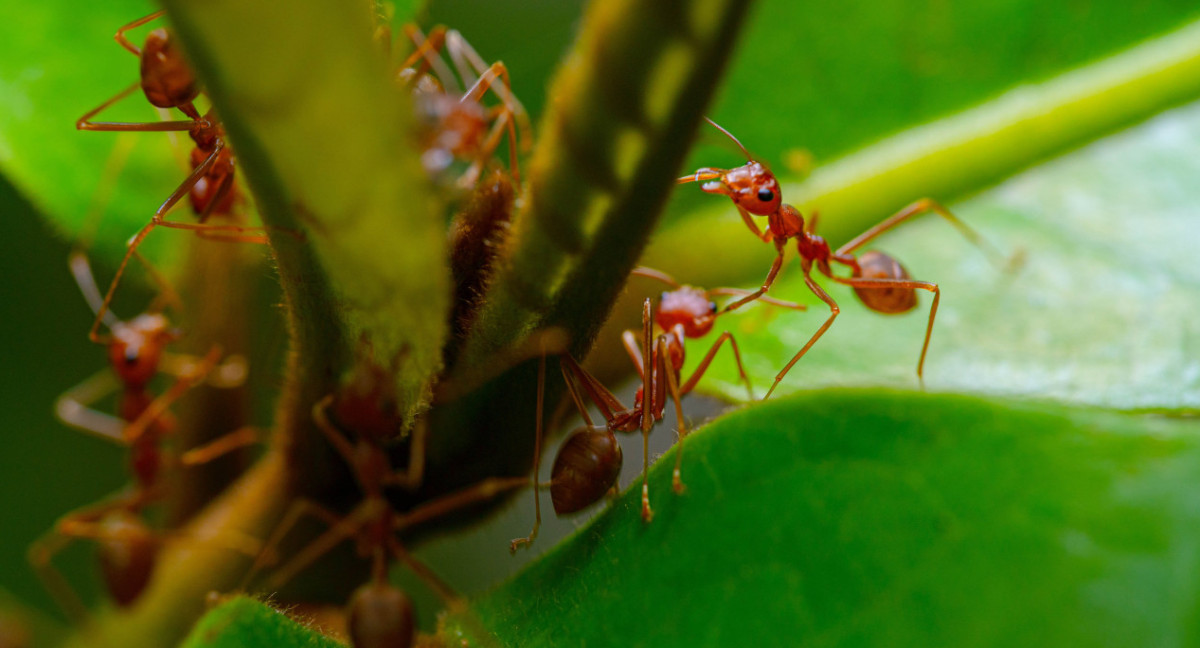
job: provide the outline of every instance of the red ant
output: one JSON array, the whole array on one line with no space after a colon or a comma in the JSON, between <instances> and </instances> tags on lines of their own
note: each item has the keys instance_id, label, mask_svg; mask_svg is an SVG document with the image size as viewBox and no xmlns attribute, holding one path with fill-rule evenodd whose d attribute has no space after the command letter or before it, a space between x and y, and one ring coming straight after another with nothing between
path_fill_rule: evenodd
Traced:
<instances>
[{"instance_id":1,"label":"red ant","mask_svg":"<svg viewBox=\"0 0 1200 648\"><path fill-rule=\"evenodd\" d=\"M132 255L151 230L158 226L189 230L210 238L266 244L265 228L206 223L211 215L233 216L234 205L241 199L237 188L234 155L224 139L224 129L211 109L202 116L193 103L200 93L199 86L190 66L175 43L172 32L162 27L148 33L144 46L140 49L126 38L126 32L161 17L164 12L158 11L121 27L114 36L118 44L140 59L140 80L85 114L76 123L78 130L103 131L173 132L187 131L195 145L190 154L192 171L156 210L151 219L128 243L128 251L119 266L102 303L90 334L94 338L118 284ZM164 109L176 108L187 116L187 120L151 122L91 122L98 114L141 87L151 105ZM166 214L187 194L199 223L181 223L166 220Z\"/></svg>"},{"instance_id":2,"label":"red ant","mask_svg":"<svg viewBox=\"0 0 1200 648\"><path fill-rule=\"evenodd\" d=\"M678 179L677 183L703 182L702 191L731 197L748 228L764 242L773 242L777 255L761 287L725 307L722 312L728 312L763 296L774 282L782 266L786 242L795 239L805 283L809 289L832 310L827 320L777 375L764 400L770 396L786 374L829 328L840 312L838 305L810 276L813 267L833 281L853 287L856 295L865 306L879 313L896 314L908 312L917 306L916 289L929 290L933 295L925 337L917 368L917 376L923 383L923 367L940 298L940 290L936 283L912 280L906 269L895 259L881 252L871 250L856 258L854 251L913 216L932 211L944 218L1001 266L1001 256L980 236L938 202L925 198L912 203L869 229L834 251L823 238L815 234L818 214L813 213L807 225L798 209L782 202L779 184L769 169L753 158L745 147L730 132L706 117L709 123L732 140L749 161L746 165L732 169L702 168L690 175ZM836 276L831 269L831 262L847 266L851 272L851 277ZM760 230L752 215L768 217L766 231Z\"/></svg>"},{"instance_id":3,"label":"red ant","mask_svg":"<svg viewBox=\"0 0 1200 648\"><path fill-rule=\"evenodd\" d=\"M408 464L405 470L394 469L385 444L394 439L402 428L402 418L390 393L396 366L383 367L365 358L356 366L344 388L314 404L313 417L318 429L349 465L364 495L361 503L344 516L308 499L298 500L284 516L243 582L249 583L258 570L274 559L275 549L302 517L312 515L331 527L296 554L266 581L267 588L278 588L339 543L355 536L359 555L372 559L372 579L354 592L347 607L347 623L353 646L360 648L379 646L408 647L414 642L413 606L406 594L388 582L388 571L393 558L402 561L450 605L458 605L457 595L428 568L412 557L397 538L398 532L492 498L504 492L529 485L526 477L487 479L475 485L431 501L404 513L397 511L386 497L385 489L396 486L414 491L423 479L426 429L424 418L418 419L411 435ZM349 438L343 430L349 430L354 436Z\"/></svg>"},{"instance_id":4,"label":"red ant","mask_svg":"<svg viewBox=\"0 0 1200 648\"><path fill-rule=\"evenodd\" d=\"M744 296L751 291L726 288L707 290L681 285L664 272L638 266L631 274L661 281L674 289L662 294L656 316L649 299L644 302L642 339L640 345L635 333L628 330L623 333L624 345L643 383L637 392L633 408L625 408L612 393L568 355L561 355L561 369L570 394L585 423L584 427L572 433L563 444L555 461L549 486L555 513L565 514L577 511L597 501L614 487L622 465L622 454L613 432L643 431L643 462L642 517L648 522L654 517L649 502L647 478L649 457L648 438L650 429L665 413L668 391L674 402L680 446L672 476L674 492L682 494L684 487L681 478L682 441L689 434L682 414L681 399L695 388L723 344L728 340L741 377L750 399L754 399L752 386L743 366L736 341L728 330L718 336L686 382L682 377L686 340L699 338L709 333L721 312L711 298L720 295ZM544 359L539 371L534 467L540 465L544 376ZM593 424L579 389L580 384L587 396L600 410L607 422L602 428ZM535 525L529 536L511 541L510 550L532 542L540 525L540 504L535 490ZM803 305L765 297L767 303L799 310L806 309ZM649 370L646 366L647 357L651 358Z\"/></svg>"},{"instance_id":5,"label":"red ant","mask_svg":"<svg viewBox=\"0 0 1200 648\"><path fill-rule=\"evenodd\" d=\"M459 186L469 187L475 184L484 167L507 133L510 168L514 184L520 185L517 151L526 152L531 148L532 129L527 112L512 92L507 67L500 61L488 66L458 31L435 26L427 37L413 24L402 28L416 49L400 66L397 79L413 89L418 117L423 123L422 159L427 171L435 176L445 171L455 159L471 159L471 165L459 179ZM489 108L480 103L483 96L489 90L499 97L502 104ZM445 49L466 89L460 88L458 81L439 55Z\"/></svg>"},{"instance_id":6,"label":"red ant","mask_svg":"<svg viewBox=\"0 0 1200 648\"><path fill-rule=\"evenodd\" d=\"M246 367L240 359L217 366L222 351L215 345L200 359L166 353L165 347L179 337L155 302L148 311L128 321L119 320L110 310L98 316L110 330L108 335L93 338L108 347L109 369L69 390L56 403L56 414L67 424L130 448L130 468L135 482L127 493L95 506L66 514L49 533L30 546L29 560L63 608L78 620L86 617L86 609L49 561L75 538L90 538L100 543L100 561L108 591L119 605L128 605L138 597L153 572L159 540L140 517L141 510L163 496L162 473L174 458L164 454L161 445L175 428L168 407L184 393L207 378L217 386L233 387L242 383ZM200 465L257 440L253 429L244 428L178 456L180 465ZM70 258L71 270L91 310L99 312L102 300L85 254L76 251ZM114 373L121 390L116 417L91 409L91 404L115 390ZM154 397L148 383L163 370L175 374L175 382L163 393ZM155 274L163 291L159 299L173 300L173 291ZM246 544L232 538L234 549L244 550Z\"/></svg>"}]
</instances>

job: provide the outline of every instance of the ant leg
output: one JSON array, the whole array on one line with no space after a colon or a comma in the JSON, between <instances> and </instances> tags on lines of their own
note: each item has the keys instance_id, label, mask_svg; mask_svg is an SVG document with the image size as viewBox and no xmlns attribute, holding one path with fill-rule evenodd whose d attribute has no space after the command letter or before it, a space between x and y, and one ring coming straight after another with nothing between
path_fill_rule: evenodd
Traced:
<instances>
[{"instance_id":1,"label":"ant leg","mask_svg":"<svg viewBox=\"0 0 1200 648\"><path fill-rule=\"evenodd\" d=\"M833 322L840 313L840 309L836 303L811 277L806 270L805 275L805 283L813 293L830 307L831 313L829 317L809 340L777 375L774 382L762 400L767 400L789 371L799 360L831 326Z\"/></svg>"},{"instance_id":2,"label":"ant leg","mask_svg":"<svg viewBox=\"0 0 1200 648\"><path fill-rule=\"evenodd\" d=\"M571 376L581 383L590 400L597 406L606 420L610 422L614 420L618 414L630 411L605 387L583 368L569 355L560 356L563 366L564 376L569 371Z\"/></svg>"},{"instance_id":3,"label":"ant leg","mask_svg":"<svg viewBox=\"0 0 1200 648\"><path fill-rule=\"evenodd\" d=\"M647 367L642 376L641 430L643 438L643 458L642 517L645 523L649 523L653 518L653 512L650 506L648 484L649 450L649 435L654 422L655 403L650 402L653 397L652 392L652 387L657 387L651 383L652 369L657 369L659 364L665 360L665 353L656 353L657 350L652 348L652 311L651 300L647 298L644 302L643 309L643 356L655 365Z\"/></svg>"},{"instance_id":4,"label":"ant leg","mask_svg":"<svg viewBox=\"0 0 1200 648\"><path fill-rule=\"evenodd\" d=\"M180 455L180 464L186 466L198 466L212 461L230 452L259 443L260 439L260 433L258 428L251 426L244 426L236 430L207 443L193 448Z\"/></svg>"},{"instance_id":5,"label":"ant leg","mask_svg":"<svg viewBox=\"0 0 1200 648\"><path fill-rule=\"evenodd\" d=\"M922 289L934 293L924 340L917 368L918 378L923 388L923 367L930 342L934 322L940 299L940 288L936 283L899 279L877 278L845 278L833 277L834 281L853 287L872 289Z\"/></svg>"},{"instance_id":6,"label":"ant leg","mask_svg":"<svg viewBox=\"0 0 1200 648\"><path fill-rule=\"evenodd\" d=\"M519 477L496 477L485 479L475 484L425 503L395 518L393 526L397 531L416 526L448 514L465 507L493 499L503 493L530 485L529 477L521 476Z\"/></svg>"},{"instance_id":7,"label":"ant leg","mask_svg":"<svg viewBox=\"0 0 1200 648\"><path fill-rule=\"evenodd\" d=\"M356 459L354 447L344 434L335 427L328 417L328 410L334 399L334 395L328 394L314 405L312 411L312 417L317 427L326 437L329 442L348 465L352 467L356 465Z\"/></svg>"},{"instance_id":8,"label":"ant leg","mask_svg":"<svg viewBox=\"0 0 1200 648\"><path fill-rule=\"evenodd\" d=\"M764 303L784 308L801 311L807 311L807 305L795 302L777 299L766 295L760 295L757 300ZM724 295L742 297L752 294L753 291L735 288L722 287L713 289L707 291L710 296Z\"/></svg>"},{"instance_id":9,"label":"ant leg","mask_svg":"<svg viewBox=\"0 0 1200 648\"><path fill-rule=\"evenodd\" d=\"M1004 267L1006 263L1003 255L984 238L937 201L929 198L923 198L910 204L840 247L834 255L844 256L861 247L881 234L893 228L911 217L928 212L933 212L950 222L970 242L979 248L997 267Z\"/></svg>"},{"instance_id":10,"label":"ant leg","mask_svg":"<svg viewBox=\"0 0 1200 648\"><path fill-rule=\"evenodd\" d=\"M149 122L96 122L90 121L99 114L142 87L139 82L135 82L87 112L76 121L77 130L112 132L161 132L188 131L195 126L196 120L184 120Z\"/></svg>"},{"instance_id":11,"label":"ant leg","mask_svg":"<svg viewBox=\"0 0 1200 648\"><path fill-rule=\"evenodd\" d=\"M676 184L698 183L705 181L719 179L730 171L726 169L707 167L703 167L691 174L677 178Z\"/></svg>"},{"instance_id":12,"label":"ant leg","mask_svg":"<svg viewBox=\"0 0 1200 648\"><path fill-rule=\"evenodd\" d=\"M778 251L766 278L760 288L725 306L720 312L722 314L732 311L764 295L774 282L783 264L785 248L781 242L776 242L777 251Z\"/></svg>"},{"instance_id":13,"label":"ant leg","mask_svg":"<svg viewBox=\"0 0 1200 648\"><path fill-rule=\"evenodd\" d=\"M566 355L569 350L569 337L565 330L559 327L550 327L533 331L521 342L491 356L484 367L442 379L435 388L434 401L439 404L451 402L471 392L522 362L546 355Z\"/></svg>"},{"instance_id":14,"label":"ant leg","mask_svg":"<svg viewBox=\"0 0 1200 648\"><path fill-rule=\"evenodd\" d=\"M161 16L166 12L160 10L133 21L119 28L114 37L116 41L120 46L129 51L136 56L140 57L142 52L139 48L128 40L125 35L126 32L145 24Z\"/></svg>"},{"instance_id":15,"label":"ant leg","mask_svg":"<svg viewBox=\"0 0 1200 648\"><path fill-rule=\"evenodd\" d=\"M238 587L239 590L245 590L261 570L277 561L275 553L283 539L300 520L306 516L314 517L323 521L331 528L336 526L343 519L338 514L309 499L303 498L295 501L289 508L267 540L262 546L249 570L243 577Z\"/></svg>"},{"instance_id":16,"label":"ant leg","mask_svg":"<svg viewBox=\"0 0 1200 648\"><path fill-rule=\"evenodd\" d=\"M432 69L444 91L458 95L461 91L458 81L439 55L445 44L446 28L440 25L433 28L426 38L417 26L412 24L408 24L403 27L404 33L415 46L415 51L399 66L402 71L420 62L419 66L415 68L410 78L413 82Z\"/></svg>"},{"instance_id":17,"label":"ant leg","mask_svg":"<svg viewBox=\"0 0 1200 648\"><path fill-rule=\"evenodd\" d=\"M302 570L341 542L355 534L366 524L376 518L387 504L380 497L364 501L343 518L338 518L331 528L315 539L268 579L265 586L269 589L276 589L289 581Z\"/></svg>"},{"instance_id":18,"label":"ant leg","mask_svg":"<svg viewBox=\"0 0 1200 648\"><path fill-rule=\"evenodd\" d=\"M682 494L686 489L681 479L681 463L683 447L683 442L689 433L683 413L681 402L681 390L678 384L678 379L675 372L667 368L664 372L668 388L675 405L678 445L676 460L672 476L673 491L677 494ZM751 400L754 397L751 391Z\"/></svg>"},{"instance_id":19,"label":"ant leg","mask_svg":"<svg viewBox=\"0 0 1200 648\"><path fill-rule=\"evenodd\" d=\"M502 84L494 85L490 80L487 85L500 99L513 115L521 133L522 151L528 151L532 143L532 126L526 110L511 90L511 85L506 66L501 61L489 66L456 30L451 30L447 35L447 51L466 82L467 76L464 72L472 69L481 78L475 83L466 85L478 85L487 77L499 78Z\"/></svg>"},{"instance_id":20,"label":"ant leg","mask_svg":"<svg viewBox=\"0 0 1200 648\"><path fill-rule=\"evenodd\" d=\"M528 536L521 538L513 539L510 543L510 553L515 554L519 547L531 545L537 536L541 523L540 499L538 489L538 483L543 432L544 391L545 383L545 356L543 355L539 362L536 404L535 441L533 463L531 478L532 490L535 502L535 521L532 529Z\"/></svg>"},{"instance_id":21,"label":"ant leg","mask_svg":"<svg viewBox=\"0 0 1200 648\"><path fill-rule=\"evenodd\" d=\"M408 467L404 470L394 470L382 477L385 485L399 486L410 491L416 490L422 484L426 453L426 441L428 434L428 419L423 416L416 420L411 436Z\"/></svg>"},{"instance_id":22,"label":"ant leg","mask_svg":"<svg viewBox=\"0 0 1200 648\"><path fill-rule=\"evenodd\" d=\"M402 562L416 575L430 587L445 603L448 608L453 609L463 608L462 600L449 585L444 582L432 569L412 556L394 536L387 539L388 550L398 560Z\"/></svg>"},{"instance_id":23,"label":"ant leg","mask_svg":"<svg viewBox=\"0 0 1200 648\"><path fill-rule=\"evenodd\" d=\"M690 393L707 370L710 364L723 343L727 340L729 341L740 376L747 389L749 400L755 400L753 390L750 379L744 368L736 340L730 332L724 331L709 349L689 379L678 389L682 395Z\"/></svg>"},{"instance_id":24,"label":"ant leg","mask_svg":"<svg viewBox=\"0 0 1200 648\"><path fill-rule=\"evenodd\" d=\"M626 351L635 367L639 378L643 378L645 372L643 359L640 346L637 341L636 334L631 330L625 330L622 334L623 345Z\"/></svg>"},{"instance_id":25,"label":"ant leg","mask_svg":"<svg viewBox=\"0 0 1200 648\"><path fill-rule=\"evenodd\" d=\"M146 430L153 423L163 417L172 403L197 384L203 381L216 365L222 352L219 345L214 344L207 355L202 359L199 365L193 367L191 371L184 375L179 376L173 384L162 394L155 398L137 418L125 426L123 435L127 443L135 442Z\"/></svg>"},{"instance_id":26,"label":"ant leg","mask_svg":"<svg viewBox=\"0 0 1200 648\"><path fill-rule=\"evenodd\" d=\"M69 390L57 399L55 405L56 416L67 425L110 441L125 445L124 432L126 422L116 417L90 407L91 404L116 391L120 386L110 369L104 369Z\"/></svg>"},{"instance_id":27,"label":"ant leg","mask_svg":"<svg viewBox=\"0 0 1200 648\"><path fill-rule=\"evenodd\" d=\"M88 609L72 586L52 562L53 558L70 544L74 538L52 529L32 543L27 550L27 561L47 591L70 620L77 625L83 625L90 616Z\"/></svg>"},{"instance_id":28,"label":"ant leg","mask_svg":"<svg viewBox=\"0 0 1200 648\"><path fill-rule=\"evenodd\" d=\"M473 186L478 178L484 166L494 153L505 134L506 126L511 132L512 122L511 113L503 111L492 128L471 165L459 180L460 187L467 188ZM519 170L517 166L515 140L510 139L509 151L510 157L510 169L513 175L514 184L519 184Z\"/></svg>"}]
</instances>

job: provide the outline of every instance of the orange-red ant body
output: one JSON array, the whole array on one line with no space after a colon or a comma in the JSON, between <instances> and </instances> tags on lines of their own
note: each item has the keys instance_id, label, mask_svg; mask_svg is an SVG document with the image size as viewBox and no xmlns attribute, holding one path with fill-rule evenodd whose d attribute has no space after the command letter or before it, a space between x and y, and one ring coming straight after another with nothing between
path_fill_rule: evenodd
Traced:
<instances>
[{"instance_id":1,"label":"orange-red ant body","mask_svg":"<svg viewBox=\"0 0 1200 648\"><path fill-rule=\"evenodd\" d=\"M444 172L455 159L471 160L471 165L458 181L461 187L472 187L503 138L508 136L509 166L515 186L521 184L517 155L530 149L532 141L532 129L527 112L512 91L506 66L501 61L488 65L456 30L447 30L443 25L433 28L427 38L415 25L406 25L403 30L416 49L400 66L397 79L413 90L418 119L422 124L422 161L430 175L437 176ZM449 54L465 90L460 87L458 81L439 55L443 49ZM482 98L489 90L499 97L501 104L490 108L483 105Z\"/></svg>"},{"instance_id":2,"label":"orange-red ant body","mask_svg":"<svg viewBox=\"0 0 1200 648\"><path fill-rule=\"evenodd\" d=\"M769 397L786 374L826 331L840 312L838 305L811 277L813 267L835 282L851 286L862 303L872 310L886 314L897 314L912 310L917 304L915 289L929 290L933 295L925 337L917 367L917 377L923 381L923 369L940 297L940 289L936 283L912 280L907 271L899 262L882 252L870 251L857 258L854 251L913 216L928 212L936 213L950 222L969 240L998 262L1001 257L980 236L939 203L927 198L916 201L872 227L836 250L832 250L827 242L815 233L817 216L814 212L807 224L798 209L783 202L778 182L769 169L754 159L737 138L711 120L707 121L732 140L747 158L748 164L732 169L702 168L692 174L678 179L678 183L702 182L702 191L730 197L749 229L762 240L774 244L777 255L761 287L725 307L722 312L733 310L762 297L774 282L782 266L786 242L795 239L806 286L831 309L831 315L778 374L764 399ZM848 267L851 273L849 277L835 276L830 265L835 263ZM768 219L765 231L760 229L753 216L764 216Z\"/></svg>"},{"instance_id":3,"label":"orange-red ant body","mask_svg":"<svg viewBox=\"0 0 1200 648\"><path fill-rule=\"evenodd\" d=\"M568 355L561 355L561 366L565 383L586 425L568 436L560 448L552 469L549 487L555 512L561 514L576 512L597 501L614 487L622 465L622 452L613 432L643 432L643 469L642 516L648 522L654 517L649 501L647 477L649 457L648 438L651 427L664 416L668 395L674 402L680 443L689 434L682 413L681 398L695 388L723 344L728 340L741 378L752 401L753 390L743 366L736 341L730 332L719 335L686 382L682 377L686 340L702 337L711 331L721 312L712 298L719 295L745 296L749 291L724 288L708 290L682 285L665 273L639 266L631 274L667 283L673 289L662 294L656 315L648 298L644 303L642 338L640 344L633 330L623 332L624 344L643 383L637 391L633 408L627 408L605 387ZM538 381L537 424L534 461L535 471L540 462L544 375L544 358ZM540 525L540 503L535 494L535 527L529 536L513 540L510 549L531 543ZM599 427L591 422L580 388L605 417L605 426ZM677 453L672 479L674 492L681 493L684 489L681 473L682 446ZM802 311L803 305L767 298L765 302Z\"/></svg>"},{"instance_id":4,"label":"orange-red ant body","mask_svg":"<svg viewBox=\"0 0 1200 648\"><path fill-rule=\"evenodd\" d=\"M107 589L118 605L128 605L138 597L153 572L159 540L139 515L143 509L163 496L162 472L172 458L163 452L163 441L175 430L168 408L189 389L212 375L217 386L235 386L242 383L245 369L240 359L218 367L221 351L215 344L204 358L196 359L166 353L165 347L180 336L155 304L146 312L128 321L119 320L110 310L98 316L109 328L109 335L93 334L92 339L106 346L110 369L73 388L57 400L56 413L66 424L127 446L133 483L128 492L104 503L64 515L49 534L31 545L28 558L64 609L77 619L85 618L87 611L49 561L74 538L91 538L100 544L100 561ZM183 454L178 461L184 465L198 465L255 441L255 432L247 427ZM92 310L99 313L102 300L85 255L75 252L69 261L73 275ZM91 404L111 392L115 386L120 388L116 417L91 409ZM165 370L177 377L168 390L156 397L149 389L150 380ZM163 298L173 299L171 289L162 283Z\"/></svg>"},{"instance_id":5,"label":"orange-red ant body","mask_svg":"<svg viewBox=\"0 0 1200 648\"><path fill-rule=\"evenodd\" d=\"M77 119L77 129L90 131L187 132L195 145L190 154L192 172L167 198L152 215L151 220L128 242L128 251L118 268L91 330L94 337L131 257L149 232L160 226L194 231L203 236L243 242L266 243L265 229L231 224L213 224L205 222L213 215L231 216L241 196L237 188L234 154L226 142L223 128L212 109L202 116L193 104L200 91L191 67L184 58L169 30L161 27L150 32L143 47L139 48L127 38L126 33L163 15L164 11L158 11L121 27L115 37L118 44L138 57L140 62L140 80ZM165 109L176 108L190 119L185 120L153 122L93 122L94 117L140 87L151 105ZM183 223L166 220L166 215L182 198L187 195L199 223Z\"/></svg>"}]
</instances>

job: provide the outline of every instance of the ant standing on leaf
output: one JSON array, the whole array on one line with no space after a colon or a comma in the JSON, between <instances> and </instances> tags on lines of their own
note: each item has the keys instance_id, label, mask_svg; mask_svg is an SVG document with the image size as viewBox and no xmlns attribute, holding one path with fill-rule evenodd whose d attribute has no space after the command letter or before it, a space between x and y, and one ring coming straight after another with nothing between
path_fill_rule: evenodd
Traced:
<instances>
[{"instance_id":1,"label":"ant standing on leaf","mask_svg":"<svg viewBox=\"0 0 1200 648\"><path fill-rule=\"evenodd\" d=\"M648 436L652 425L664 417L668 394L674 400L679 444L671 483L676 494L685 491L681 476L682 444L688 433L680 400L694 389L723 345L727 340L750 399L754 399L753 388L745 371L735 337L726 330L715 340L686 382L682 378L686 339L699 339L710 332L721 312L712 298L721 295L746 296L750 291L727 288L707 290L680 284L664 272L638 266L631 274L663 282L673 289L662 294L656 315L649 299L644 302L642 338L640 344L635 331L624 331L623 342L642 382L632 408L627 408L605 387L568 355L561 355L561 368L568 390L586 425L572 433L561 447L552 469L551 482L535 487L535 525L529 536L511 541L510 551L531 543L536 537L541 518L537 489L548 485L556 514L573 513L596 502L615 487L622 463L622 452L613 432L643 432L643 453L642 517L648 522L653 518L647 484L649 459ZM544 375L544 357L539 368L534 473L535 484L541 449ZM606 418L604 427L594 426L579 387ZM804 305L764 297L766 303L803 311Z\"/></svg>"},{"instance_id":2,"label":"ant standing on leaf","mask_svg":"<svg viewBox=\"0 0 1200 648\"><path fill-rule=\"evenodd\" d=\"M806 286L831 309L831 315L810 339L780 371L764 399L769 398L786 374L829 328L840 312L838 305L811 277L813 267L835 282L851 286L864 305L878 313L895 314L908 312L917 306L916 289L929 290L933 295L925 337L917 367L918 379L923 382L923 369L940 297L940 290L936 283L912 280L907 271L897 260L881 252L871 250L857 257L854 252L878 236L916 215L931 212L943 217L1000 266L1004 265L1001 255L980 236L939 203L927 197L912 203L834 251L822 237L815 233L817 216L814 212L807 224L798 209L783 202L777 178L762 163L755 160L737 138L707 117L709 123L732 140L749 161L746 165L732 169L702 168L690 175L678 179L677 183L703 182L701 189L708 193L728 196L734 203L747 227L762 240L774 244L777 255L761 287L725 307L722 312L731 311L763 296L774 282L782 266L786 242L795 239ZM850 277L836 276L832 270L832 262L850 268ZM767 216L767 229L761 231L753 216Z\"/></svg>"},{"instance_id":3,"label":"ant standing on leaf","mask_svg":"<svg viewBox=\"0 0 1200 648\"><path fill-rule=\"evenodd\" d=\"M99 542L99 556L106 587L118 605L128 605L138 598L153 573L160 538L142 521L141 512L164 495L163 473L176 461L185 466L204 464L228 452L256 442L255 430L246 427L176 457L163 451L163 441L174 431L174 421L167 409L189 389L207 379L216 386L235 387L244 382L245 364L240 358L218 366L221 350L215 344L202 359L172 354L164 349L180 336L161 311L161 301L177 302L171 288L150 268L160 287L160 297L145 313L124 322L108 310L96 316L110 329L106 336L93 331L90 339L107 347L110 368L80 384L60 397L56 405L57 416L70 426L129 447L133 488L113 499L63 516L53 529L29 547L29 560L61 607L77 620L86 618L86 608L50 561L75 538L88 538ZM99 314L102 300L85 254L77 251L70 256L71 271L91 309ZM90 408L92 404L119 388L117 417ZM176 376L173 384L157 397L149 390L149 382L162 371ZM230 538L232 549L254 552L244 538Z\"/></svg>"},{"instance_id":4,"label":"ant standing on leaf","mask_svg":"<svg viewBox=\"0 0 1200 648\"><path fill-rule=\"evenodd\" d=\"M308 499L297 500L281 520L243 582L250 583L258 571L274 561L276 549L301 518L308 516L324 521L330 528L290 558L264 584L270 590L281 586L342 541L355 537L359 554L371 560L371 580L353 593L347 607L347 628L356 648L391 647L403 648L413 644L416 632L413 607L407 595L389 582L388 573L393 559L404 563L452 607L462 607L459 598L433 571L410 555L398 538L399 532L529 484L526 477L491 478L404 512L396 510L386 496L386 488L398 487L413 491L421 485L424 472L426 421L419 417L411 433L407 468L393 468L387 445L399 436L404 424L392 392L395 372L403 354L398 355L388 368L380 365L363 353L344 386L335 394L328 395L314 405L313 418L318 429L349 466L364 496L361 502L345 516Z\"/></svg>"},{"instance_id":5,"label":"ant standing on leaf","mask_svg":"<svg viewBox=\"0 0 1200 648\"><path fill-rule=\"evenodd\" d=\"M234 155L226 142L223 128L211 109L202 116L193 103L201 92L193 72L177 45L171 32L164 28L153 29L147 36L144 46L140 49L126 37L127 32L162 16L164 12L158 11L120 27L115 36L116 42L140 59L140 80L88 112L77 121L77 129L90 131L187 132L195 144L189 156L193 170L156 210L151 219L128 243L128 251L120 264L101 305L92 328L93 336L98 328L130 259L150 231L159 226L196 231L198 235L224 240L266 244L265 228L206 222L213 214L235 219L234 208L241 198L237 187ZM142 89L148 101L158 109L179 109L188 120L149 122L94 122L94 117L138 89ZM183 223L165 220L167 214L184 196L188 196L193 210L198 216L198 223Z\"/></svg>"}]
</instances>

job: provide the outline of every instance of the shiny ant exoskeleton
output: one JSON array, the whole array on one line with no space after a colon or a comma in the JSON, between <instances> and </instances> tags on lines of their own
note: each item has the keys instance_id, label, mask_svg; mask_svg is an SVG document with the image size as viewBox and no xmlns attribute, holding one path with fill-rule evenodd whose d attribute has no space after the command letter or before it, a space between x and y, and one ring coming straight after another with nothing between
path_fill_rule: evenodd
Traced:
<instances>
[{"instance_id":1,"label":"shiny ant exoskeleton","mask_svg":"<svg viewBox=\"0 0 1200 648\"><path fill-rule=\"evenodd\" d=\"M774 282L782 266L786 242L795 239L806 286L831 309L831 315L778 374L764 399L769 398L784 376L830 327L840 312L838 305L811 277L813 267L835 282L851 286L864 305L878 313L895 314L908 312L917 306L916 289L929 290L933 295L925 337L917 367L918 379L923 381L923 369L940 297L937 283L913 280L899 261L881 252L871 251L857 257L854 252L878 236L916 215L933 212L949 221L971 242L978 246L998 264L1003 265L1000 254L979 235L938 202L925 198L912 203L835 250L820 236L815 234L817 215L813 213L807 224L798 209L783 202L778 181L766 166L755 160L737 138L711 120L706 120L735 143L748 160L748 164L732 169L702 168L687 176L677 179L678 183L702 182L702 191L730 197L749 229L763 241L773 243L778 253L761 287L725 307L723 313L762 297ZM850 277L836 276L830 266L835 263L850 269ZM766 231L760 229L753 216L767 217Z\"/></svg>"}]
</instances>

